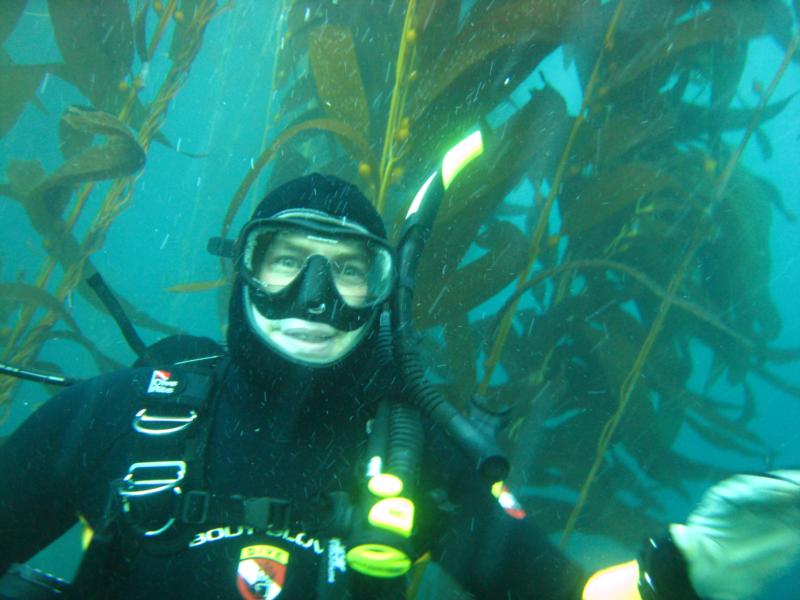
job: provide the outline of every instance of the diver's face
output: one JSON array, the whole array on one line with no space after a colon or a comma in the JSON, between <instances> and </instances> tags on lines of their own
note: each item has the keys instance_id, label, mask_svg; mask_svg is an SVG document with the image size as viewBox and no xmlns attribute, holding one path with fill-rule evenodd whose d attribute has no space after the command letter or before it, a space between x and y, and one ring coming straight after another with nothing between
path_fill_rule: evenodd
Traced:
<instances>
[{"instance_id":1,"label":"diver's face","mask_svg":"<svg viewBox=\"0 0 800 600\"><path fill-rule=\"evenodd\" d=\"M307 260L313 256L321 256L327 260L331 277L338 293L348 305L356 308L365 306L368 289L369 259L361 243L306 233L290 232L283 232L278 234L265 253L258 271L258 278L268 292L277 292L289 285L299 276Z\"/></svg>"},{"instance_id":2,"label":"diver's face","mask_svg":"<svg viewBox=\"0 0 800 600\"><path fill-rule=\"evenodd\" d=\"M286 233L273 243L265 254L258 272L258 278L268 291L279 291L291 283L300 274L307 259L312 256L319 255L327 259L332 279L343 300L353 307L363 305L367 292L367 258L359 244L296 233ZM301 362L319 365L331 364L344 356L360 341L368 323L352 331L340 330L327 323L299 318L270 319L261 314L255 307L251 306L252 316L258 329L269 345L289 358ZM335 298L320 298L320 302L334 302ZM309 305L307 310L312 311L319 307Z\"/></svg>"}]
</instances>

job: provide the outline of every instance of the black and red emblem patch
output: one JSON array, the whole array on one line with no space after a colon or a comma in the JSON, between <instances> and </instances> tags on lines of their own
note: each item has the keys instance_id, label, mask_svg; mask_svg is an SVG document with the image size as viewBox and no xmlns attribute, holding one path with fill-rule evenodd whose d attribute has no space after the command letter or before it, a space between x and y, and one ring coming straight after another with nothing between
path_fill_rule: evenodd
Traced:
<instances>
[{"instance_id":1,"label":"black and red emblem patch","mask_svg":"<svg viewBox=\"0 0 800 600\"><path fill-rule=\"evenodd\" d=\"M277 597L283 589L286 576L286 570L290 555L286 550L271 545L256 545L243 548L240 555L237 578L237 588L244 600L271 600Z\"/></svg>"}]
</instances>

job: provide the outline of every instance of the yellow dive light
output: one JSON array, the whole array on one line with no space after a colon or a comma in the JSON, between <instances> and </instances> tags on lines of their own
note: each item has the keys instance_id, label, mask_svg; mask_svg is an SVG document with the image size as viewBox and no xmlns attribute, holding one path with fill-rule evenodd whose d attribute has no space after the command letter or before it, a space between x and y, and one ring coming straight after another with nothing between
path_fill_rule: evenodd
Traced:
<instances>
[{"instance_id":1,"label":"yellow dive light","mask_svg":"<svg viewBox=\"0 0 800 600\"><path fill-rule=\"evenodd\" d=\"M369 509L366 521L350 542L351 547L346 554L346 559L350 568L369 576L383 578L390 578L402 576L410 569L412 562L410 555L410 539L413 529L415 508L413 502L406 498L396 496L379 498ZM402 482L394 476L389 477L399 481L402 489Z\"/></svg>"},{"instance_id":2,"label":"yellow dive light","mask_svg":"<svg viewBox=\"0 0 800 600\"><path fill-rule=\"evenodd\" d=\"M402 576L410 569L412 562L408 555L401 550L386 544L368 543L354 547L346 553L347 564L353 569L365 575L381 578L392 578Z\"/></svg>"}]
</instances>

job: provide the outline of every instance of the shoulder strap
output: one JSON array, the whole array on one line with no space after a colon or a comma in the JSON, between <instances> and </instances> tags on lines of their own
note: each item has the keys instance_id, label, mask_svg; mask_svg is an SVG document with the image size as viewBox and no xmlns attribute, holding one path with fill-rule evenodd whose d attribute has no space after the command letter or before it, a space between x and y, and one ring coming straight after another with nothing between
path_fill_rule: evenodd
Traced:
<instances>
[{"instance_id":1,"label":"shoulder strap","mask_svg":"<svg viewBox=\"0 0 800 600\"><path fill-rule=\"evenodd\" d=\"M100 525L94 532L66 598L82 599L106 597L112 585L119 585L128 578L120 571L119 556L123 550L131 551L143 535L125 535L125 530L130 531L131 522L122 523L125 509L148 510L136 500L151 504L156 500L172 502L181 495L183 482L189 472L201 478L204 471L205 453L215 404L217 383L223 381L229 362L225 355L201 365L194 363L191 370L179 366L180 372L171 366L163 369L154 369L141 384L142 406L133 417L131 425L137 433L134 444L135 459L124 478L110 483L107 503ZM143 534L158 531L163 525L140 525Z\"/></svg>"}]
</instances>

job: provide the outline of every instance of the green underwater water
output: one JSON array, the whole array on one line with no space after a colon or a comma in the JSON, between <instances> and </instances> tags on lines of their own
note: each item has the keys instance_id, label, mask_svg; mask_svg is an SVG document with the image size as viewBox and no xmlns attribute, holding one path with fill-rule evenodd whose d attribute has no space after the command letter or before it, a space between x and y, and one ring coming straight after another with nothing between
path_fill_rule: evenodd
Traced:
<instances>
[{"instance_id":1,"label":"green underwater water","mask_svg":"<svg viewBox=\"0 0 800 600\"><path fill-rule=\"evenodd\" d=\"M148 343L175 329L223 340L229 270L204 250L209 237L234 234L265 189L315 169L357 182L377 205L394 234L415 192L451 144L479 126L486 140L486 154L458 178L447 196L420 270L416 317L434 378L459 406L479 388L495 405L511 407L511 423L502 435L514 461L514 477L525 503L558 542L584 489L587 494L567 550L593 568L624 560L655 526L684 517L710 483L733 471L757 471L800 464L799 308L794 296L800 277L797 225L800 53L794 53L773 89L769 88L799 30L796 2L609 1L419 0L405 25L407 3L374 1L160 2L107 2L107 9L59 9L44 0L29 0L0 7L0 346L5 360L85 378L113 367L98 352L124 366L135 360L115 326L80 285L82 263L101 272L116 292L144 315L136 323ZM0 434L6 435L53 391L27 382L3 391ZM77 559L75 532L37 563L67 575ZM497 325L520 277L534 283L521 295L505 339ZM625 410L599 458L598 443L622 402ZM116 120L107 122L68 107L106 112ZM52 334L79 331L86 344ZM67 223L74 245L57 243ZM202 10L221 9L201 25Z\"/></svg>"}]
</instances>

